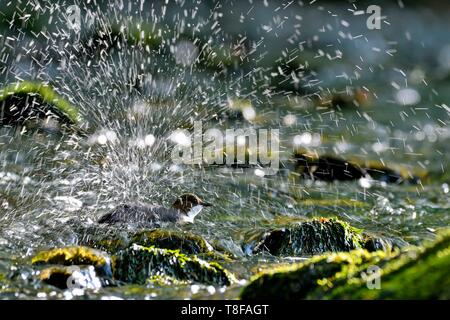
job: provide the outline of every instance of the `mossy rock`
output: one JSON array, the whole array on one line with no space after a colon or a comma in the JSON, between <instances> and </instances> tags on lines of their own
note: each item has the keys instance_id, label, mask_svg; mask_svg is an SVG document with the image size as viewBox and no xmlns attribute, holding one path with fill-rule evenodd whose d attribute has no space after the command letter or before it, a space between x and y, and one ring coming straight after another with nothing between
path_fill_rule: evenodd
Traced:
<instances>
[{"instance_id":1,"label":"mossy rock","mask_svg":"<svg viewBox=\"0 0 450 320\"><path fill-rule=\"evenodd\" d=\"M359 161L356 159L351 159L352 163L356 163L361 167L369 174L372 179L383 182L390 183L400 184L404 182L408 182L412 184L416 184L426 179L428 174L429 173L425 170L417 168L410 168L406 166L398 164L388 164L386 165L378 160L369 160Z\"/></svg>"},{"instance_id":2,"label":"mossy rock","mask_svg":"<svg viewBox=\"0 0 450 320\"><path fill-rule=\"evenodd\" d=\"M176 278L163 274L159 274L161 275L154 275L150 277L147 279L147 283L159 286L163 286L182 285L188 285L190 281L176 279Z\"/></svg>"},{"instance_id":3,"label":"mossy rock","mask_svg":"<svg viewBox=\"0 0 450 320\"><path fill-rule=\"evenodd\" d=\"M242 299L382 299L450 299L450 280L447 273L450 268L450 229L443 233L433 242L422 248L415 247L391 252L377 251L372 253L361 249L349 252L331 253L313 257L308 261L263 271L254 276L240 294ZM367 285L371 282L369 268L377 268L379 272L379 289Z\"/></svg>"},{"instance_id":4,"label":"mossy rock","mask_svg":"<svg viewBox=\"0 0 450 320\"><path fill-rule=\"evenodd\" d=\"M273 229L265 233L261 236L248 240L244 248L244 252L258 253L265 252L278 256L297 256L318 254L331 251L335 252L340 251L348 251L362 247L363 243L363 239L361 231L340 220L336 219L319 218L308 221L300 222L283 228Z\"/></svg>"},{"instance_id":5,"label":"mossy rock","mask_svg":"<svg viewBox=\"0 0 450 320\"><path fill-rule=\"evenodd\" d=\"M62 123L70 125L75 125L79 123L81 118L76 107L71 104L68 100L59 95L47 84L39 82L27 81L22 81L8 86L0 90L0 102L1 114L0 123L5 124L17 124L33 118L47 118L51 115Z\"/></svg>"},{"instance_id":6,"label":"mossy rock","mask_svg":"<svg viewBox=\"0 0 450 320\"><path fill-rule=\"evenodd\" d=\"M367 172L362 168L359 165L351 163L347 160L325 155L318 157L314 154L295 152L292 161L294 162L295 166L294 170L303 177L315 180L332 181L344 181L357 180L366 176Z\"/></svg>"},{"instance_id":7,"label":"mossy rock","mask_svg":"<svg viewBox=\"0 0 450 320\"><path fill-rule=\"evenodd\" d=\"M329 253L324 255L316 256L305 262L292 264L287 266L275 267L269 270L262 271L250 279L250 283L243 290L240 295L242 299L284 299L291 300L307 298L309 294L321 285L328 286L333 284L334 279L341 274L352 275L356 273L363 268L376 263L392 254L379 251L371 253L363 249L360 249L349 252Z\"/></svg>"},{"instance_id":8,"label":"mossy rock","mask_svg":"<svg viewBox=\"0 0 450 320\"><path fill-rule=\"evenodd\" d=\"M194 255L190 256L183 254L178 250L173 250L141 246L134 243L130 248L120 251L117 255L113 257L113 267L114 277L119 280L131 283L143 284L150 278L156 275L166 275L178 280L185 280L207 284L220 285L228 285L235 282L235 277L216 262L207 262Z\"/></svg>"},{"instance_id":9,"label":"mossy rock","mask_svg":"<svg viewBox=\"0 0 450 320\"><path fill-rule=\"evenodd\" d=\"M231 254L223 253L215 251L211 244L207 242L204 238L186 231L179 231L159 229L152 230L143 230L133 235L131 239L131 243L135 243L146 247L153 246L159 248L174 250L178 250L182 253L187 254L195 254L203 257L207 260L209 258L223 260L231 260Z\"/></svg>"},{"instance_id":10,"label":"mossy rock","mask_svg":"<svg viewBox=\"0 0 450 320\"><path fill-rule=\"evenodd\" d=\"M417 184L420 180L425 178L427 173L423 171L409 169L403 166L395 165L387 166L376 161L359 161L356 159L343 159L327 155L318 156L300 149L296 151L290 161L294 163L294 171L298 174L305 178L309 178L314 180L333 181L344 181L357 180L361 178L368 177L374 180L387 183L394 183L399 184L406 181L413 184Z\"/></svg>"},{"instance_id":11,"label":"mossy rock","mask_svg":"<svg viewBox=\"0 0 450 320\"><path fill-rule=\"evenodd\" d=\"M40 252L32 258L32 264L37 265L45 265L43 264L68 266L75 265L90 265L94 266L97 273L101 276L112 277L111 264L111 259L106 253L92 248L80 246L70 246L68 247L51 249L51 250Z\"/></svg>"},{"instance_id":12,"label":"mossy rock","mask_svg":"<svg viewBox=\"0 0 450 320\"><path fill-rule=\"evenodd\" d=\"M81 268L74 266L53 266L44 269L40 271L39 275L39 279L47 284L51 285L63 290L76 288L83 289L99 289L102 285L102 281L97 276L94 266L89 266Z\"/></svg>"},{"instance_id":13,"label":"mossy rock","mask_svg":"<svg viewBox=\"0 0 450 320\"><path fill-rule=\"evenodd\" d=\"M147 230L141 231L132 236L131 242L144 246L154 246L160 248L175 250L178 249L181 253L190 254L194 254L205 253L213 251L213 247L202 237L185 231L176 231L160 229L156 229L152 230Z\"/></svg>"},{"instance_id":14,"label":"mossy rock","mask_svg":"<svg viewBox=\"0 0 450 320\"><path fill-rule=\"evenodd\" d=\"M369 289L366 281L364 277L357 277L344 282L340 285L333 288L321 295L328 299L443 299L447 300L450 299L450 278L448 275L450 268L450 228L438 235L436 240L420 248L415 248L407 250L381 268L380 273L380 285L379 290Z\"/></svg>"}]
</instances>

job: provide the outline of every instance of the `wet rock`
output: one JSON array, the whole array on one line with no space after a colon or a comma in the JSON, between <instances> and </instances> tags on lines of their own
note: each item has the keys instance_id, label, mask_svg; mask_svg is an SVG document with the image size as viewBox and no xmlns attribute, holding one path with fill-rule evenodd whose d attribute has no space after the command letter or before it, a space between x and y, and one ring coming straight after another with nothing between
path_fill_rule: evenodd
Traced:
<instances>
[{"instance_id":1,"label":"wet rock","mask_svg":"<svg viewBox=\"0 0 450 320\"><path fill-rule=\"evenodd\" d=\"M368 234L363 234L364 239L362 247L370 252L381 250L386 252L390 251L394 248L399 248L402 246L397 243L393 243L393 241L389 239Z\"/></svg>"},{"instance_id":2,"label":"wet rock","mask_svg":"<svg viewBox=\"0 0 450 320\"><path fill-rule=\"evenodd\" d=\"M353 109L363 106L369 105L370 103L369 93L359 88L354 89L341 92L334 92L324 96L321 100L317 102L319 108L322 107L331 107L338 110Z\"/></svg>"},{"instance_id":3,"label":"wet rock","mask_svg":"<svg viewBox=\"0 0 450 320\"><path fill-rule=\"evenodd\" d=\"M130 246L133 243L145 246L154 246L158 248L177 250L185 254L195 254L205 259L222 260L230 260L234 258L233 254L224 249L219 246L217 250L207 241L202 237L187 231L160 229L143 230L136 232L129 230L122 230L105 226L86 226L81 228L79 224L74 226L79 236L78 244L87 246L102 250L104 250L109 253L115 253Z\"/></svg>"},{"instance_id":4,"label":"wet rock","mask_svg":"<svg viewBox=\"0 0 450 320\"><path fill-rule=\"evenodd\" d=\"M146 282L151 283L159 286L163 286L182 285L188 285L189 281L184 280L180 280L170 276L162 274L163 275L154 275L148 278Z\"/></svg>"},{"instance_id":5,"label":"wet rock","mask_svg":"<svg viewBox=\"0 0 450 320\"><path fill-rule=\"evenodd\" d=\"M264 233L263 235L255 236L251 239L247 240L244 251L252 254L263 252L267 252L273 255L282 256L296 256L317 254L330 251L349 251L361 247L363 243L363 239L361 231L337 219L331 219L321 218L308 221L301 222L282 228L274 229Z\"/></svg>"},{"instance_id":6,"label":"wet rock","mask_svg":"<svg viewBox=\"0 0 450 320\"><path fill-rule=\"evenodd\" d=\"M146 247L134 244L131 247L121 251L113 258L113 269L115 278L127 282L143 284L150 278L156 275L166 275L178 280L185 280L207 284L220 285L229 285L235 281L234 276L217 263L213 262L207 262L195 256L188 256L181 253L177 250L162 249L153 247Z\"/></svg>"},{"instance_id":7,"label":"wet rock","mask_svg":"<svg viewBox=\"0 0 450 320\"><path fill-rule=\"evenodd\" d=\"M275 267L255 275L241 293L241 299L382 299L448 299L450 295L450 281L447 273L450 267L450 228L443 233L432 243L420 248L416 247L391 252L377 251L371 253L366 250L356 250L346 253L330 253L320 256L316 256L305 262L281 267Z\"/></svg>"},{"instance_id":8,"label":"wet rock","mask_svg":"<svg viewBox=\"0 0 450 320\"><path fill-rule=\"evenodd\" d=\"M80 117L76 108L70 104L70 102L60 96L47 84L38 82L23 81L18 83L10 85L0 90L0 107L1 111L0 124L20 124L27 120L41 118L52 118L56 119L61 123L72 125L79 123Z\"/></svg>"},{"instance_id":9,"label":"wet rock","mask_svg":"<svg viewBox=\"0 0 450 320\"><path fill-rule=\"evenodd\" d=\"M302 152L296 152L293 157L294 167L295 172L299 173L303 178L307 178L315 180L330 181L343 181L358 180L362 178L369 178L380 182L401 184L406 181L415 184L419 182L421 178L411 170L398 166L398 168L391 168L373 161L363 161L361 162L353 160L351 161L326 155L318 157L314 155ZM424 176L423 172L421 175Z\"/></svg>"},{"instance_id":10,"label":"wet rock","mask_svg":"<svg viewBox=\"0 0 450 320\"><path fill-rule=\"evenodd\" d=\"M144 246L154 246L160 248L175 250L179 250L181 253L190 254L195 254L212 252L213 248L205 239L200 236L183 231L175 231L159 229L155 229L153 230L144 230L133 235L131 242Z\"/></svg>"},{"instance_id":11,"label":"wet rock","mask_svg":"<svg viewBox=\"0 0 450 320\"><path fill-rule=\"evenodd\" d=\"M184 231L180 231L160 229L156 229L152 230L143 230L133 235L131 239L131 243L135 243L146 247L153 246L160 248L174 250L178 250L182 253L187 254L195 254L206 259L211 258L221 260L230 260L233 255L226 252L219 252L214 249L211 244L206 241L203 237Z\"/></svg>"},{"instance_id":12,"label":"wet rock","mask_svg":"<svg viewBox=\"0 0 450 320\"><path fill-rule=\"evenodd\" d=\"M69 246L71 247L58 248L40 252L32 258L32 264L37 265L44 265L44 264L68 266L75 265L88 265L94 266L97 273L101 276L110 277L112 276L111 265L111 259L107 254L101 251L87 247L79 246Z\"/></svg>"},{"instance_id":13,"label":"wet rock","mask_svg":"<svg viewBox=\"0 0 450 320\"><path fill-rule=\"evenodd\" d=\"M387 167L383 165L379 165L374 163L364 164L361 164L364 169L369 174L372 179L383 182L388 183L394 183L399 184L404 182L408 182L413 184L417 184L422 179L418 176L405 168L400 168L396 169Z\"/></svg>"},{"instance_id":14,"label":"wet rock","mask_svg":"<svg viewBox=\"0 0 450 320\"><path fill-rule=\"evenodd\" d=\"M309 178L315 180L332 181L336 180L340 181L357 180L367 175L367 172L359 166L351 163L345 160L327 156L316 157L311 155L306 154L296 153L294 156L294 160L295 166L294 170L305 178Z\"/></svg>"},{"instance_id":15,"label":"wet rock","mask_svg":"<svg viewBox=\"0 0 450 320\"><path fill-rule=\"evenodd\" d=\"M292 264L288 266L276 267L263 271L252 278L249 284L243 290L240 295L242 299L285 299L289 300L304 299L319 286L327 286L332 285L335 277L340 274L353 275L359 271L388 257L387 253L380 251L370 253L365 250L360 249L349 252L331 253L313 257L305 262Z\"/></svg>"},{"instance_id":16,"label":"wet rock","mask_svg":"<svg viewBox=\"0 0 450 320\"><path fill-rule=\"evenodd\" d=\"M53 266L48 268L41 270L39 276L40 280L48 284L56 287L63 290L68 289L98 289L102 287L102 283L101 279L97 277L94 266L89 266L81 268L74 266Z\"/></svg>"},{"instance_id":17,"label":"wet rock","mask_svg":"<svg viewBox=\"0 0 450 320\"><path fill-rule=\"evenodd\" d=\"M450 270L450 228L438 235L437 239L433 242L429 243L422 247L405 250L399 255L385 264L380 266L379 290L371 290L367 285L368 281L367 274L365 274L352 280L341 281L337 286L328 290L321 290L314 293L313 298L322 296L328 299L444 299L446 300L450 298L450 279L448 276L448 270ZM369 282L373 282L369 277Z\"/></svg>"}]
</instances>

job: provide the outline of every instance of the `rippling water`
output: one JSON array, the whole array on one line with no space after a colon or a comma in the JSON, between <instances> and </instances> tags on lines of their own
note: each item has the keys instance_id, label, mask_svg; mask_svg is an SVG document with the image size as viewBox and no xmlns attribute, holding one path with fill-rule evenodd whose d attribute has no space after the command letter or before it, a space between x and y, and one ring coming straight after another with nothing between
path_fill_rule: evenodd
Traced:
<instances>
[{"instance_id":1,"label":"rippling water","mask_svg":"<svg viewBox=\"0 0 450 320\"><path fill-rule=\"evenodd\" d=\"M443 42L450 40L443 32L420 34L421 27L436 17L429 29L448 30L444 13L428 12L419 18L413 9L389 7L388 16L401 15L402 21L392 19L390 26L378 33L369 33L354 22L353 35L363 34L369 38L367 46L357 40L337 45L336 38L340 35L335 18L319 6L307 6L287 12L286 26L281 29L277 6L270 2L270 7L234 4L236 12L248 12L261 20L245 20L249 39L260 39L263 33L268 38L245 63L222 77L205 68L185 68L189 60L173 61L171 50L129 46L122 50L111 50L104 56L73 57L75 45L59 56L58 63L49 63L37 78L50 80L80 108L89 125L85 135L18 128L3 127L0 131L0 273L0 297L5 298L77 298L76 293L56 291L33 280L30 258L40 249L80 243L80 235L74 226L92 225L103 214L123 201L145 201L171 203L175 196L183 192L194 192L214 203L213 207L204 211L193 226L184 227L227 249L240 258L227 266L241 278L248 278L253 268L261 264L286 262L286 259L262 256L249 257L243 252L242 239L247 233L272 227L300 217L337 216L355 226L405 243L416 244L433 237L438 229L450 225L449 179L448 170L450 131L448 127L449 110L445 103L449 96L444 89L448 84L447 75L441 75L448 59ZM205 127L227 128L251 126L246 119L221 118L229 110L230 98L250 101L260 122L254 121L253 125L280 129L281 160L286 163L295 147L307 147L321 154L335 154L347 159L376 160L389 166L398 165L429 174L420 184L387 185L376 181L364 187L358 182L315 182L292 178L288 168L273 176L259 177L252 169L243 171L223 168L201 170L195 167L173 165L167 155L167 135L180 127L189 127L193 120L203 120ZM310 61L318 71L312 74L320 83L296 92L290 81L275 83L279 88L288 83L292 85L276 93L268 94L269 85L260 87L262 76L254 69L298 56L299 37L294 39L295 46L288 45L297 28L302 31L305 41L317 41L301 57L311 56ZM193 285L164 288L129 286L83 293L89 298L193 298L236 297L240 285L227 289ZM358 108L313 107L315 92L323 96L334 89L343 92L350 81L339 82L341 74L348 74L353 81L370 89L371 104ZM206 31L194 35L200 38L213 30L212 44L220 45L222 35L229 41L241 31L226 22L234 17L229 6L216 12L224 12L223 30L214 34L215 17L207 21L209 6L201 5L198 16L182 20L169 10L155 25L170 28L170 21L201 22ZM2 65L3 85L25 75L19 71L29 60L25 57ZM332 59L316 57L317 48L325 50L331 46L343 51L345 59L338 62ZM114 12L123 20L126 11L108 8L101 21L114 21ZM181 22L176 22L172 36L167 35L168 43L187 37L179 31ZM19 43L30 44L31 38L28 34L9 49L13 54L21 51ZM271 39L278 39L287 54L268 47ZM68 39L61 35L54 38L53 51ZM393 47L397 54L376 55L374 47L389 51ZM347 7L328 5L330 10L345 15ZM327 21L334 27L328 32L321 32L322 24L316 21ZM141 71L145 77L139 80L148 85L129 84ZM39 37L34 44L41 53L46 43ZM361 77L355 76L354 64L362 64ZM414 92L393 89L405 87L405 82L410 82ZM136 21L151 21L150 15L135 16ZM417 98L417 93L422 101L408 105L404 100ZM16 38L18 29L3 29ZM30 73L40 70L35 64ZM262 74L270 76L270 68ZM86 43L77 48L87 49Z\"/></svg>"}]
</instances>

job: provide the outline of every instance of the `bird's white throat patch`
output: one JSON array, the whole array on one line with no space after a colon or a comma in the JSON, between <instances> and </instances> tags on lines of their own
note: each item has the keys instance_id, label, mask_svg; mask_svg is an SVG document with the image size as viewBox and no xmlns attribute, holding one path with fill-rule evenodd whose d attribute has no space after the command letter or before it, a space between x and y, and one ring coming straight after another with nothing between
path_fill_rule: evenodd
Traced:
<instances>
[{"instance_id":1,"label":"bird's white throat patch","mask_svg":"<svg viewBox=\"0 0 450 320\"><path fill-rule=\"evenodd\" d=\"M200 213L203 208L203 206L201 205L196 205L189 210L186 215L188 216L183 216L183 222L192 223L194 222L194 218Z\"/></svg>"}]
</instances>

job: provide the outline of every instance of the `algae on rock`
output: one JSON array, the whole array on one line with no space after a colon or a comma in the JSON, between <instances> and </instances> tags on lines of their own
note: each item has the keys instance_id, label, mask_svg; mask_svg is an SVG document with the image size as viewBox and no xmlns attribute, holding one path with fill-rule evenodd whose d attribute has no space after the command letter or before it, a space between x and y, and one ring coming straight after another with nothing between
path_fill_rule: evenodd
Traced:
<instances>
[{"instance_id":1,"label":"algae on rock","mask_svg":"<svg viewBox=\"0 0 450 320\"><path fill-rule=\"evenodd\" d=\"M185 254L195 254L206 259L226 260L230 260L231 254L217 252L203 237L189 232L159 229L155 229L151 230L144 230L134 234L131 238L131 243L135 243L146 247L153 246L164 249L177 250Z\"/></svg>"},{"instance_id":2,"label":"algae on rock","mask_svg":"<svg viewBox=\"0 0 450 320\"><path fill-rule=\"evenodd\" d=\"M413 248L405 251L395 259L393 259L380 270L380 290L369 289L364 278L365 277L353 279L342 286L338 286L324 296L329 299L450 299L450 278L448 275L450 268L450 229L439 234L436 240L423 246L425 247Z\"/></svg>"},{"instance_id":3,"label":"algae on rock","mask_svg":"<svg viewBox=\"0 0 450 320\"><path fill-rule=\"evenodd\" d=\"M93 266L89 266L81 268L74 266L53 266L44 269L40 271L39 278L42 281L46 283L54 286L60 289L72 289L76 288L81 289L97 289L102 287L102 282L97 276L95 270Z\"/></svg>"},{"instance_id":4,"label":"algae on rock","mask_svg":"<svg viewBox=\"0 0 450 320\"><path fill-rule=\"evenodd\" d=\"M47 84L39 82L27 81L24 81L12 84L0 90L0 104L1 114L0 123L9 123L7 124L22 122L32 117L47 117L50 110L61 122L73 125L79 123L81 118L77 109L66 99L59 95ZM47 104L47 107L42 107Z\"/></svg>"},{"instance_id":5,"label":"algae on rock","mask_svg":"<svg viewBox=\"0 0 450 320\"><path fill-rule=\"evenodd\" d=\"M273 255L284 256L293 256L317 254L330 251L348 251L362 247L363 239L361 231L340 220L334 219L319 218L308 221L301 222L282 228L272 230L263 234L261 238L257 239L252 239L248 245L253 246L250 253L268 252Z\"/></svg>"},{"instance_id":6,"label":"algae on rock","mask_svg":"<svg viewBox=\"0 0 450 320\"><path fill-rule=\"evenodd\" d=\"M254 276L241 293L241 299L397 299L417 298L428 299L448 299L450 295L450 280L447 273L450 268L450 229L441 234L435 241L421 248L414 247L391 252L377 251L371 253L366 250L356 250L346 253L330 253L314 257L305 262L264 271ZM379 269L380 289L369 288L368 281L372 281L368 275L369 267Z\"/></svg>"},{"instance_id":7,"label":"algae on rock","mask_svg":"<svg viewBox=\"0 0 450 320\"><path fill-rule=\"evenodd\" d=\"M165 275L176 279L216 285L228 285L236 281L234 276L217 263L213 262L207 262L195 256L188 256L179 252L178 250L173 250L141 246L134 243L130 248L120 251L117 255L113 257L113 270L115 278L126 282L143 284L150 278L156 275Z\"/></svg>"},{"instance_id":8,"label":"algae on rock","mask_svg":"<svg viewBox=\"0 0 450 320\"><path fill-rule=\"evenodd\" d=\"M112 276L111 265L111 259L107 254L99 250L81 246L68 246L70 247L57 248L40 252L32 258L32 264L39 265L44 265L44 264L68 266L73 265L92 265L100 276L104 276L108 277Z\"/></svg>"}]
</instances>

